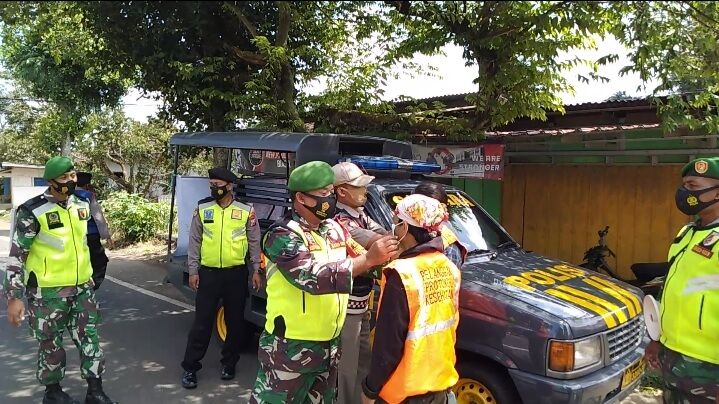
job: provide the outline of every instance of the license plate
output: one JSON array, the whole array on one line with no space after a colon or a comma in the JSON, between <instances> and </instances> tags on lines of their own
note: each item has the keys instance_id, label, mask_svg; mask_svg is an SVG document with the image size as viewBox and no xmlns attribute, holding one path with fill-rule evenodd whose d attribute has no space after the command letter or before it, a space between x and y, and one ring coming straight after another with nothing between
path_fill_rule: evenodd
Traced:
<instances>
[{"instance_id":1,"label":"license plate","mask_svg":"<svg viewBox=\"0 0 719 404\"><path fill-rule=\"evenodd\" d=\"M622 377L621 390L623 390L627 387L633 383L642 376L645 370L646 364L644 358L643 358L638 361L625 370Z\"/></svg>"}]
</instances>

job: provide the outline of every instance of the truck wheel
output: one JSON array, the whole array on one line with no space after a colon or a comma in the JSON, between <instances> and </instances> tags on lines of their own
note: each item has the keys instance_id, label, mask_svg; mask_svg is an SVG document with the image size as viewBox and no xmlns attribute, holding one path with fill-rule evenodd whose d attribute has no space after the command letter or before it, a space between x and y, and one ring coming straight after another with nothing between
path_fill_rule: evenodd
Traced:
<instances>
[{"instance_id":1,"label":"truck wheel","mask_svg":"<svg viewBox=\"0 0 719 404\"><path fill-rule=\"evenodd\" d=\"M224 344L227 336L227 326L224 317L224 306L219 306L216 312L215 327L218 343ZM249 348L253 339L255 327L254 325L246 321L245 320L242 329L243 335L240 335L241 344L241 349L244 350Z\"/></svg>"},{"instance_id":2,"label":"truck wheel","mask_svg":"<svg viewBox=\"0 0 719 404\"><path fill-rule=\"evenodd\" d=\"M461 378L453 388L458 404L510 404L521 403L521 400L506 370L497 365L489 364L485 362L473 362L469 363L458 363L457 369Z\"/></svg>"}]
</instances>

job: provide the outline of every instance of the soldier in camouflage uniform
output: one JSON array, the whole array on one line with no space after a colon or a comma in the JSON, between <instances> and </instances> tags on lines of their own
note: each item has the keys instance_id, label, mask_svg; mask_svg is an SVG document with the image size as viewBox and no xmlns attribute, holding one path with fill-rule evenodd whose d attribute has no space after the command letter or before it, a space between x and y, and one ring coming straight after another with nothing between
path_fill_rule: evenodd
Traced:
<instances>
[{"instance_id":1,"label":"soldier in camouflage uniform","mask_svg":"<svg viewBox=\"0 0 719 404\"><path fill-rule=\"evenodd\" d=\"M100 347L97 329L100 319L94 293L89 251L85 239L90 211L89 202L73 194L75 186L76 176L72 162L67 157L54 157L47 162L44 175L50 186L45 193L26 202L18 208L16 218L9 263L3 285L4 292L8 300L8 320L15 326L19 326L24 317L25 307L22 299L27 296L30 331L39 342L37 380L46 387L43 403L77 403L71 397L62 391L60 385L65 373L66 355L62 343L63 334L66 328L80 352L82 377L87 380L88 388L85 404L107 404L112 402L102 390L101 376L104 370L104 357Z\"/></svg>"},{"instance_id":2,"label":"soldier in camouflage uniform","mask_svg":"<svg viewBox=\"0 0 719 404\"><path fill-rule=\"evenodd\" d=\"M716 345L719 339L719 255L719 184L719 157L695 159L682 169L682 183L675 193L676 207L684 214L697 217L697 221L689 224L679 231L670 248L668 256L669 269L664 286L661 300L659 341L653 341L647 348L647 359L651 367L661 370L664 381L664 402L675 404L719 404L719 350Z\"/></svg>"},{"instance_id":3,"label":"soldier in camouflage uniform","mask_svg":"<svg viewBox=\"0 0 719 404\"><path fill-rule=\"evenodd\" d=\"M366 254L343 227L333 220L336 202L333 189L334 173L328 164L321 162L310 162L295 169L290 175L288 187L292 195L294 213L270 227L264 238L263 250L269 262L267 270L267 311L265 329L260 338L258 357L260 367L251 400L254 403L332 403L336 396L337 366L340 356L339 337L347 310L348 297L352 287L352 278L367 272L372 267L383 263L397 254L397 240L389 235L376 241Z\"/></svg>"}]
</instances>

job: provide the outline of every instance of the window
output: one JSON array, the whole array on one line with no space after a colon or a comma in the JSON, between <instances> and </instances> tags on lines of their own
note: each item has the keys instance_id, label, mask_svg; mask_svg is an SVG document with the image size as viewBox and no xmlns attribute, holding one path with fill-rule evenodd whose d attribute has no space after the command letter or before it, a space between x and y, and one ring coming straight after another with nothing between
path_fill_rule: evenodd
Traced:
<instances>
[{"instance_id":1,"label":"window","mask_svg":"<svg viewBox=\"0 0 719 404\"><path fill-rule=\"evenodd\" d=\"M44 187L48 185L46 180L44 178L38 177L34 177L33 180L33 185L37 187Z\"/></svg>"}]
</instances>

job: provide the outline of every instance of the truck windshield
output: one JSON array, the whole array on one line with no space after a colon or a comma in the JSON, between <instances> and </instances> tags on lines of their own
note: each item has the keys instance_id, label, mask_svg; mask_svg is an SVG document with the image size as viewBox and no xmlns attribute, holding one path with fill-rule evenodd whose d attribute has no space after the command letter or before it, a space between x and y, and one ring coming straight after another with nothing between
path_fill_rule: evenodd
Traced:
<instances>
[{"instance_id":1,"label":"truck windshield","mask_svg":"<svg viewBox=\"0 0 719 404\"><path fill-rule=\"evenodd\" d=\"M476 202L461 191L447 191L448 198L449 224L463 245L467 248L470 253L501 249L509 244L516 245L482 210L478 208ZM405 192L386 193L385 199L393 211L398 202L411 193Z\"/></svg>"}]
</instances>

